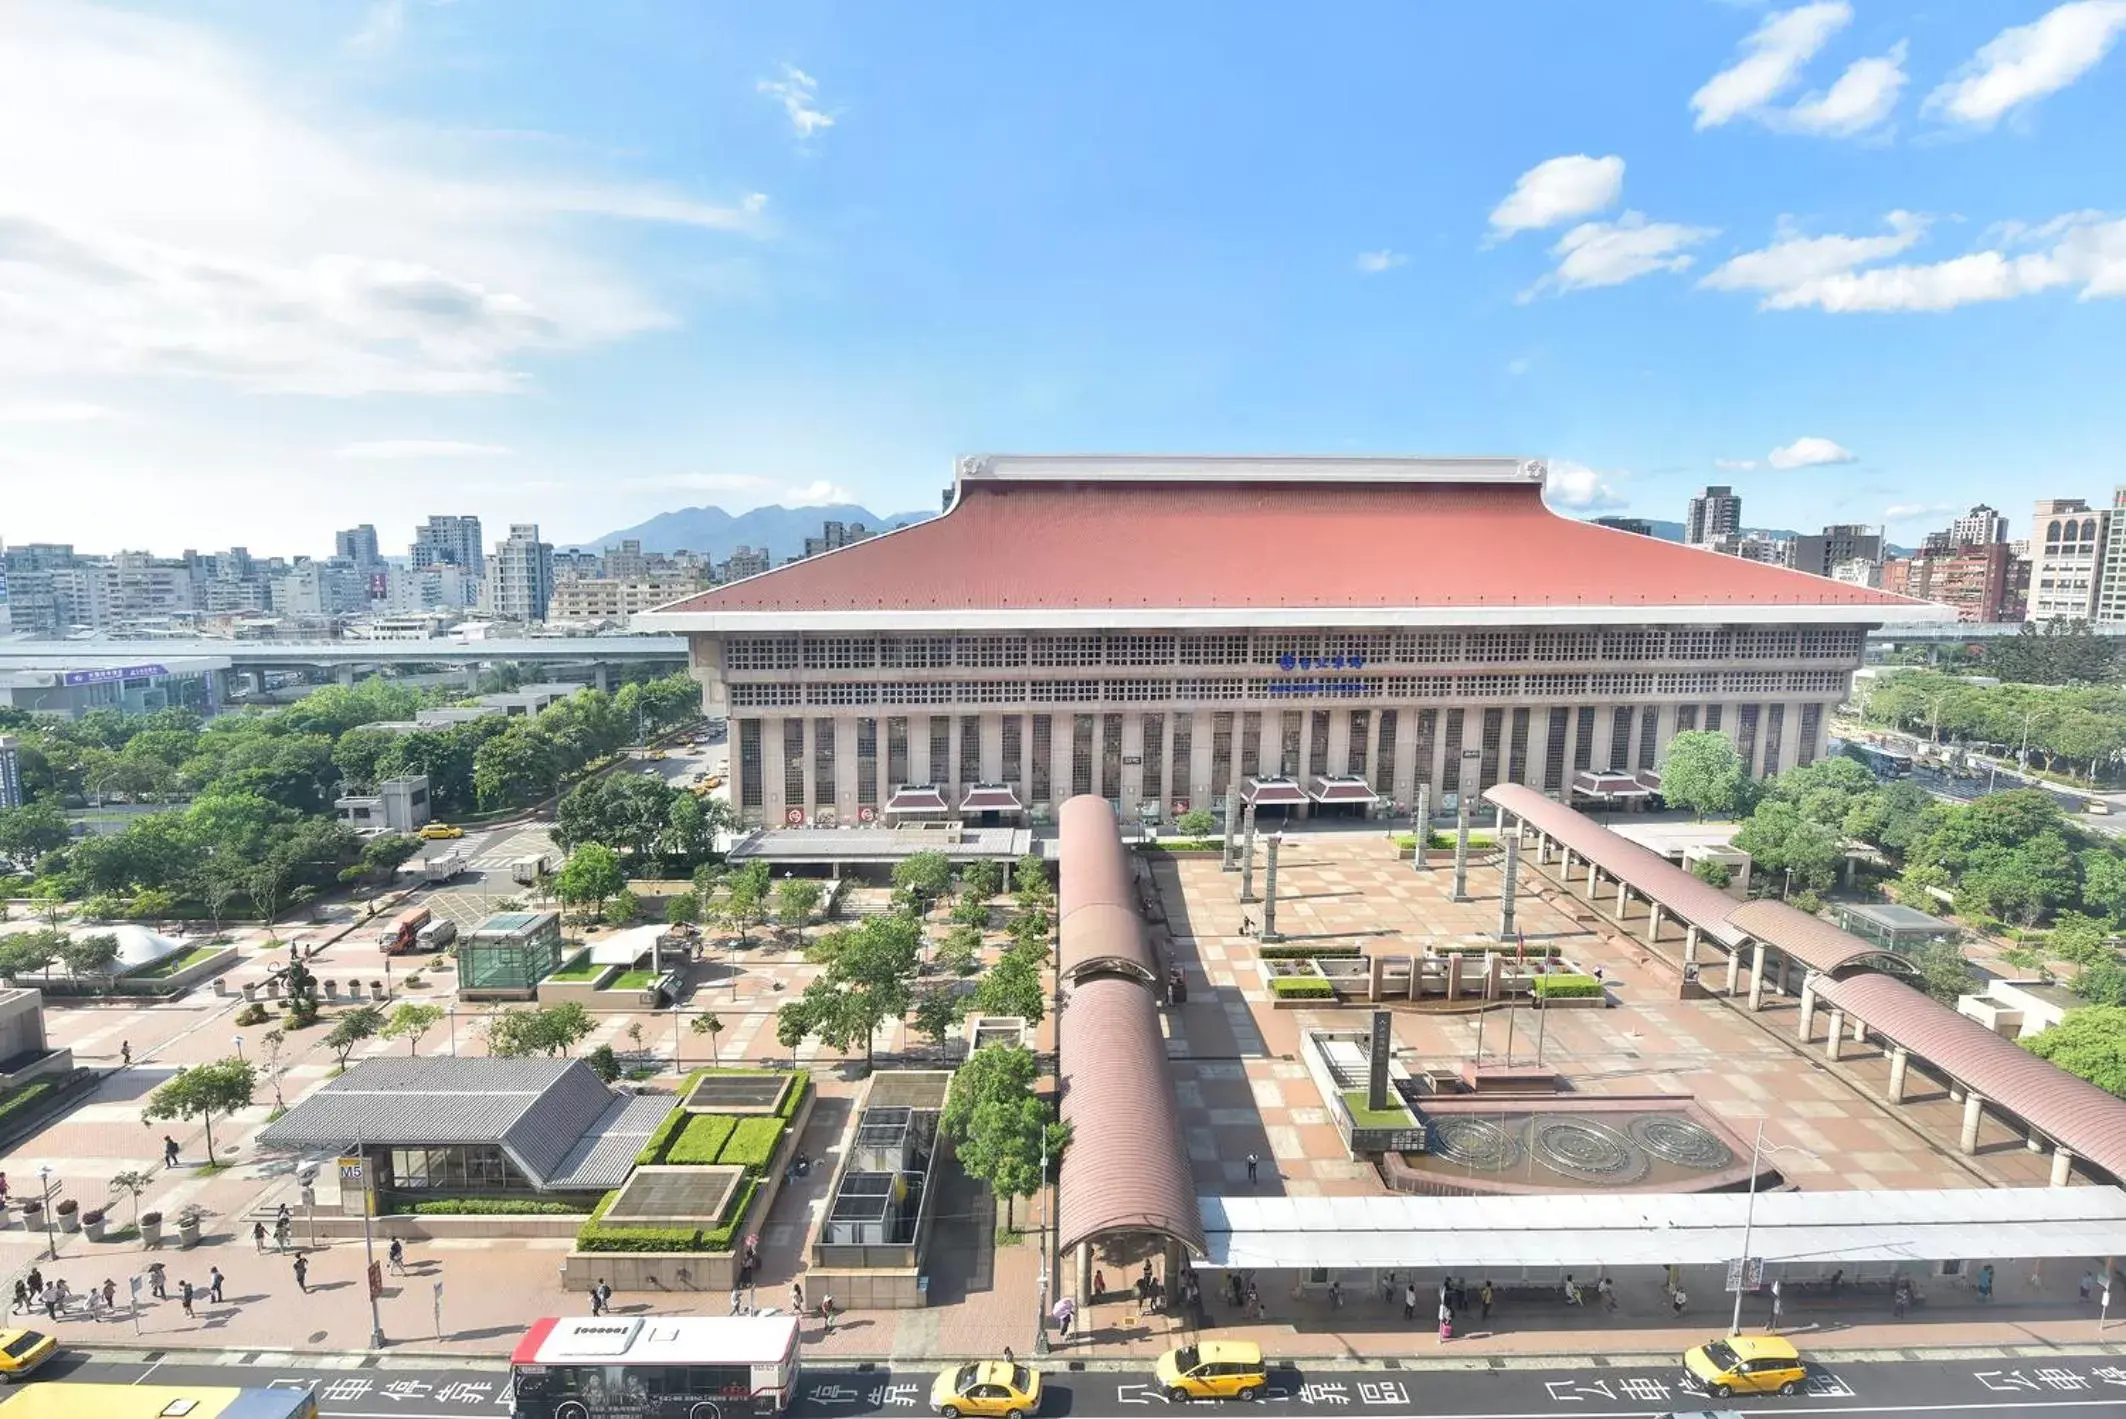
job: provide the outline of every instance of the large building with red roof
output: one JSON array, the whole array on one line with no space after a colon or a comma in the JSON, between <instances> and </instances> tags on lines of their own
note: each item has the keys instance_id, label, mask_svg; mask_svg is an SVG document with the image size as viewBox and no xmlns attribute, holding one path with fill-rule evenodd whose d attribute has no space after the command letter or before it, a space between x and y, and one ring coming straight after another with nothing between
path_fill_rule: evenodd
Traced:
<instances>
[{"instance_id":1,"label":"large building with red roof","mask_svg":"<svg viewBox=\"0 0 2126 1419\"><path fill-rule=\"evenodd\" d=\"M732 802L745 824L849 825L956 817L1044 821L1070 796L1095 792L1131 818L1165 819L1255 787L1262 802L1410 804L1511 780L1565 798L1579 774L1653 771L1674 733L1703 728L1731 735L1755 774L1769 774L1822 754L1829 708L1843 699L1871 625L1930 616L1929 608L1898 596L1559 517L1543 504L1544 464L1520 459L989 456L962 459L944 516L726 585L636 617L637 627L688 634L707 714L730 719Z\"/></svg>"}]
</instances>

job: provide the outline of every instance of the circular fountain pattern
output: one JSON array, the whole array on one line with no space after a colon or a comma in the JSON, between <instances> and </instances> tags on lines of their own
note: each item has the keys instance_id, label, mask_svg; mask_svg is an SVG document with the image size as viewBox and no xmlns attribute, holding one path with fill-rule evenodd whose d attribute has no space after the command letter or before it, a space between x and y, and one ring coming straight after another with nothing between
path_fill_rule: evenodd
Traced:
<instances>
[{"instance_id":1,"label":"circular fountain pattern","mask_svg":"<svg viewBox=\"0 0 2126 1419\"><path fill-rule=\"evenodd\" d=\"M1450 1116L1431 1119L1428 1124L1428 1151L1454 1164L1485 1172L1500 1172L1516 1165L1522 1157L1522 1145L1510 1132L1488 1119L1469 1116Z\"/></svg>"},{"instance_id":2,"label":"circular fountain pattern","mask_svg":"<svg viewBox=\"0 0 2126 1419\"><path fill-rule=\"evenodd\" d=\"M1730 1166L1735 1160L1735 1154L1722 1140L1696 1121L1675 1115L1641 1115L1628 1124L1630 1138L1655 1158L1677 1165L1712 1172Z\"/></svg>"},{"instance_id":3,"label":"circular fountain pattern","mask_svg":"<svg viewBox=\"0 0 2126 1419\"><path fill-rule=\"evenodd\" d=\"M1532 1145L1536 1159L1553 1171L1568 1177L1614 1185L1626 1185L1639 1181L1650 1169L1650 1161L1625 1133L1592 1119L1549 1114L1534 1120Z\"/></svg>"}]
</instances>

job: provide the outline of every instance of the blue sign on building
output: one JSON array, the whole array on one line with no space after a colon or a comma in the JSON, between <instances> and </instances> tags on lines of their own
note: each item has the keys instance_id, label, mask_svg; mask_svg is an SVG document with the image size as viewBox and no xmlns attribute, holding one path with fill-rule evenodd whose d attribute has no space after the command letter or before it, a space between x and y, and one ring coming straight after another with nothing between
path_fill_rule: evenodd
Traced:
<instances>
[{"instance_id":1,"label":"blue sign on building","mask_svg":"<svg viewBox=\"0 0 2126 1419\"><path fill-rule=\"evenodd\" d=\"M1312 656L1287 653L1280 655L1277 663L1282 670L1289 672L1295 670L1361 670L1367 661L1363 655Z\"/></svg>"},{"instance_id":2,"label":"blue sign on building","mask_svg":"<svg viewBox=\"0 0 2126 1419\"><path fill-rule=\"evenodd\" d=\"M125 667L108 667L64 672L63 683L68 686L81 686L115 682L131 679L165 676L169 673L165 667L159 663Z\"/></svg>"}]
</instances>

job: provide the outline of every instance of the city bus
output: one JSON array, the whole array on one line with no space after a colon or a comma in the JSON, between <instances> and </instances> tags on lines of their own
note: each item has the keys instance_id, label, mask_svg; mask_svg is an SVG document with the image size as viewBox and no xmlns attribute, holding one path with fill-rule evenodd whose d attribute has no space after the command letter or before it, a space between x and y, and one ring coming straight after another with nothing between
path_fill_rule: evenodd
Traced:
<instances>
[{"instance_id":1,"label":"city bus","mask_svg":"<svg viewBox=\"0 0 2126 1419\"><path fill-rule=\"evenodd\" d=\"M1915 766L1912 755L1860 742L1846 741L1842 747L1843 754L1867 767L1880 779L1887 780L1909 776Z\"/></svg>"},{"instance_id":2,"label":"city bus","mask_svg":"<svg viewBox=\"0 0 2126 1419\"><path fill-rule=\"evenodd\" d=\"M535 1321L511 1354L515 1419L721 1419L782 1413L795 1396L799 1370L799 1321L794 1314L742 1316L615 1316L547 1318Z\"/></svg>"},{"instance_id":3,"label":"city bus","mask_svg":"<svg viewBox=\"0 0 2126 1419\"><path fill-rule=\"evenodd\" d=\"M0 1400L0 1419L319 1419L315 1395L308 1389L93 1383L44 1379L16 1389Z\"/></svg>"}]
</instances>

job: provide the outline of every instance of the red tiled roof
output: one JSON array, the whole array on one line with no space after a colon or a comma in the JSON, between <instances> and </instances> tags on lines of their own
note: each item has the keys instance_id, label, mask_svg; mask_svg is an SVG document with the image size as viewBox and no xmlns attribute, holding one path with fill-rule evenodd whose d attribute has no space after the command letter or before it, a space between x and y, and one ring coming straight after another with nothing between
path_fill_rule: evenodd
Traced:
<instances>
[{"instance_id":1,"label":"red tiled roof","mask_svg":"<svg viewBox=\"0 0 2126 1419\"><path fill-rule=\"evenodd\" d=\"M1784 952L1816 971L1832 973L1874 958L1898 955L1772 897L1743 902L1728 914L1728 921L1753 939Z\"/></svg>"},{"instance_id":2,"label":"red tiled roof","mask_svg":"<svg viewBox=\"0 0 2126 1419\"><path fill-rule=\"evenodd\" d=\"M1057 1185L1059 1245L1066 1251L1083 1241L1108 1234L1156 1232L1182 1243L1198 1258L1205 1254L1205 1239L1157 1006L1149 989L1137 981L1111 976L1090 979L1072 989L1058 1023L1062 1120L1072 1126L1072 1143L1064 1153Z\"/></svg>"},{"instance_id":3,"label":"red tiled roof","mask_svg":"<svg viewBox=\"0 0 2126 1419\"><path fill-rule=\"evenodd\" d=\"M1371 803L1378 797L1363 779L1355 776L1336 777L1336 776L1314 778L1308 795L1320 803Z\"/></svg>"},{"instance_id":4,"label":"red tiled roof","mask_svg":"<svg viewBox=\"0 0 2126 1419\"><path fill-rule=\"evenodd\" d=\"M967 790L960 808L960 812L981 811L1022 811L1023 806L1012 788L1007 785L975 785Z\"/></svg>"},{"instance_id":5,"label":"red tiled roof","mask_svg":"<svg viewBox=\"0 0 2126 1419\"><path fill-rule=\"evenodd\" d=\"M1254 806L1288 806L1305 805L1310 801L1303 789L1295 782L1283 779L1249 778L1242 791L1243 800Z\"/></svg>"},{"instance_id":6,"label":"red tiled roof","mask_svg":"<svg viewBox=\"0 0 2126 1419\"><path fill-rule=\"evenodd\" d=\"M1579 522L1547 511L1538 486L1437 483L1180 483L1112 482L967 485L945 516L706 592L660 610L664 614L983 610L1055 611L1106 608L1349 608L1558 606L1912 606L1907 598Z\"/></svg>"}]
</instances>

